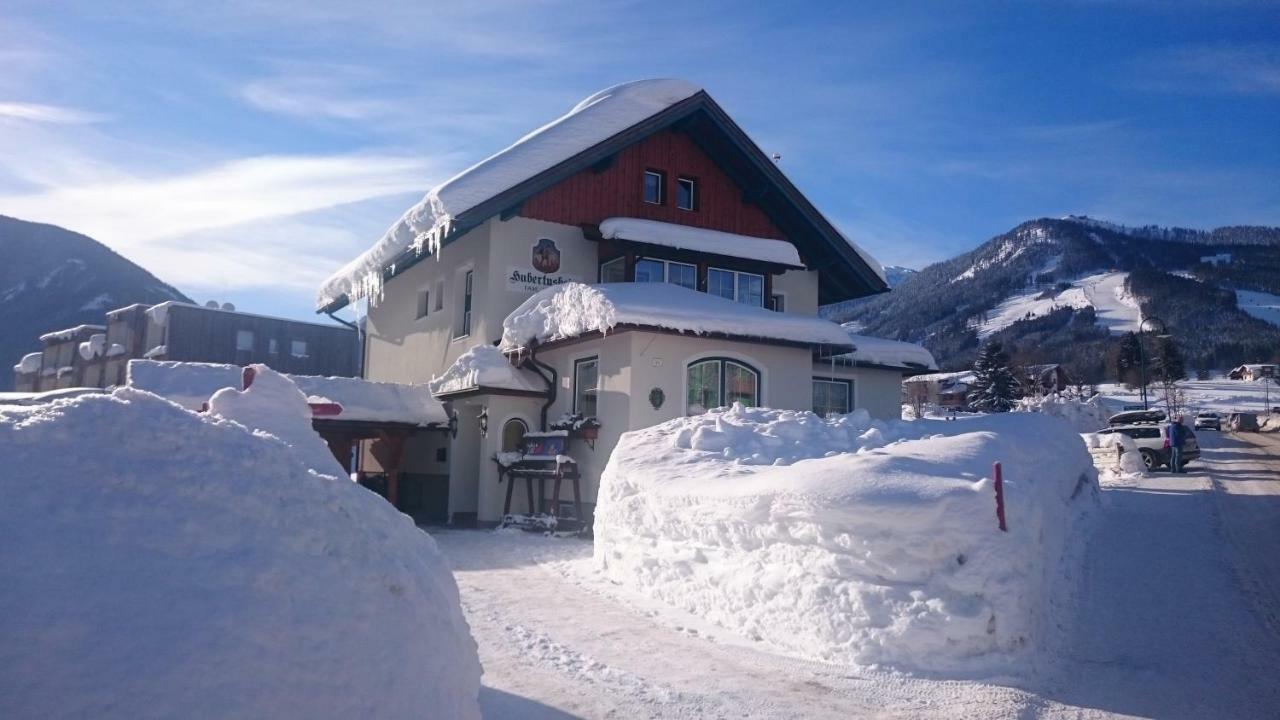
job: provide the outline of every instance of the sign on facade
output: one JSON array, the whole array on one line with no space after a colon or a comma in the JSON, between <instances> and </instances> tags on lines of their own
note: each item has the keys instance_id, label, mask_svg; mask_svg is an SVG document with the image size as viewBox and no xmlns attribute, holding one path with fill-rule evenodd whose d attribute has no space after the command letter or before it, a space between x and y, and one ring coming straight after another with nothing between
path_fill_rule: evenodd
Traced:
<instances>
[{"instance_id":1,"label":"sign on facade","mask_svg":"<svg viewBox=\"0 0 1280 720\"><path fill-rule=\"evenodd\" d=\"M561 265L561 251L553 240L546 238L540 238L531 246L530 261L527 267L510 267L507 276L507 287L509 291L525 294L532 294L549 287L572 282L581 281L577 277L559 273Z\"/></svg>"}]
</instances>

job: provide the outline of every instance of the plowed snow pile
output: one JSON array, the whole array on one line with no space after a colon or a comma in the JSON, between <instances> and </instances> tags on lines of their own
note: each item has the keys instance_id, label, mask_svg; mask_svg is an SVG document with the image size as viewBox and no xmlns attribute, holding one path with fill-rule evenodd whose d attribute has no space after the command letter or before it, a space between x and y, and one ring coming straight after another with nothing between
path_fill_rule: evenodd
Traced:
<instances>
[{"instance_id":1,"label":"plowed snow pile","mask_svg":"<svg viewBox=\"0 0 1280 720\"><path fill-rule=\"evenodd\" d=\"M287 379L261 367L249 391L224 390L212 404L227 416L195 414L149 393L129 388L32 407L0 408L0 579L0 717L187 718L272 717L320 718L405 717L478 718L480 667L451 572L433 540L380 498L346 479L310 427L305 398Z\"/></svg>"},{"instance_id":2,"label":"plowed snow pile","mask_svg":"<svg viewBox=\"0 0 1280 720\"><path fill-rule=\"evenodd\" d=\"M1018 669L1025 657L1054 642L1054 620L1072 598L1090 513L1098 506L1097 474L1081 438L1062 419L1020 412L965 420L871 423L863 412L825 420L810 413L734 407L625 434L603 474L595 523L595 559L609 578L789 653L838 662L940 672L993 673ZM1009 532L999 531L995 515L992 462L1003 462Z\"/></svg>"}]
</instances>

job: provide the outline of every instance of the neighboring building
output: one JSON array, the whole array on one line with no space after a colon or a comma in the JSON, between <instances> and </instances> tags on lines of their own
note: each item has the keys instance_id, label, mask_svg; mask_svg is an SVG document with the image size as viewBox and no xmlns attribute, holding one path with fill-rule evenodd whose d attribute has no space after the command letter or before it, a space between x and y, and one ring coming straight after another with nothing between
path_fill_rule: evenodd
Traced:
<instances>
[{"instance_id":1,"label":"neighboring building","mask_svg":"<svg viewBox=\"0 0 1280 720\"><path fill-rule=\"evenodd\" d=\"M942 408L961 409L968 406L968 396L975 379L973 371L935 373L914 375L903 380L903 394L909 399L919 396L924 403L935 405Z\"/></svg>"},{"instance_id":2,"label":"neighboring building","mask_svg":"<svg viewBox=\"0 0 1280 720\"><path fill-rule=\"evenodd\" d=\"M1072 378L1060 364L1043 364L1023 367L1017 377L1023 393L1027 395L1046 395L1063 392L1073 383Z\"/></svg>"},{"instance_id":3,"label":"neighboring building","mask_svg":"<svg viewBox=\"0 0 1280 720\"><path fill-rule=\"evenodd\" d=\"M1277 377L1277 365L1273 364L1244 364L1230 371L1227 376L1231 379L1238 380L1254 381L1259 380L1265 377L1272 378Z\"/></svg>"},{"instance_id":4,"label":"neighboring building","mask_svg":"<svg viewBox=\"0 0 1280 720\"><path fill-rule=\"evenodd\" d=\"M178 302L167 302L152 306L137 304L106 312L106 325L85 325L42 335L44 348L37 359L30 354L14 367L16 390L38 392L71 387L108 387L125 384L128 360L141 358L243 365L260 362L284 373L349 377L359 374L359 345L355 330L343 326L285 319L235 311L228 306L204 307Z\"/></svg>"},{"instance_id":5,"label":"neighboring building","mask_svg":"<svg viewBox=\"0 0 1280 720\"><path fill-rule=\"evenodd\" d=\"M499 521L507 486L499 483L498 453L518 450L525 432L563 428L581 478L588 522L602 471L621 433L734 402L834 414L862 407L879 419L899 418L901 375L936 366L920 346L855 336L817 316L818 306L888 290L880 267L832 226L704 91L679 81L642 81L608 89L579 104L572 112L434 189L374 246L321 286L317 311L333 312L361 297L370 297L363 362L365 378L382 382L431 383L436 397L448 403L457 433L416 436L403 448L406 471L447 478L439 492L454 523ZM544 487L532 507L518 492L514 512L551 510ZM363 451L363 468L377 467L378 442Z\"/></svg>"}]
</instances>

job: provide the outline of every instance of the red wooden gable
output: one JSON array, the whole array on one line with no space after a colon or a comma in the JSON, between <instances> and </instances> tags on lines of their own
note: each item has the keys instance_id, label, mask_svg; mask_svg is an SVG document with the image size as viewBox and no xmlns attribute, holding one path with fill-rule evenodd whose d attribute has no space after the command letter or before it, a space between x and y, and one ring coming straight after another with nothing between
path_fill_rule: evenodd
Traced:
<instances>
[{"instance_id":1,"label":"red wooden gable","mask_svg":"<svg viewBox=\"0 0 1280 720\"><path fill-rule=\"evenodd\" d=\"M569 225L597 224L610 217L632 217L680 224L758 237L787 239L760 207L743 199L743 190L700 148L685 134L668 129L654 134L620 151L611 165L602 171L587 169L535 195L525 202L519 212L521 216ZM666 172L666 204L657 205L643 202L643 174L647 168ZM698 210L679 210L675 205L676 181L679 176L695 178L698 184Z\"/></svg>"}]
</instances>

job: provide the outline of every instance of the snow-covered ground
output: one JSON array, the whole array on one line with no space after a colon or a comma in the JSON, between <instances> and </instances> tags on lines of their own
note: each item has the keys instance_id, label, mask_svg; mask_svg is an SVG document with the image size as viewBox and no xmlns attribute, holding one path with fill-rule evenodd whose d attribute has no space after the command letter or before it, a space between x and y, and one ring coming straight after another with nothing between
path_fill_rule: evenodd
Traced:
<instances>
[{"instance_id":1,"label":"snow-covered ground","mask_svg":"<svg viewBox=\"0 0 1280 720\"><path fill-rule=\"evenodd\" d=\"M1042 298L1043 289L1011 297L989 312L986 321L975 327L980 339L984 339L1024 318L1043 316L1060 307L1082 308L1093 305L1097 314L1098 322L1114 333L1137 331L1142 318L1137 302L1124 288L1128 274L1122 271L1096 274L1073 281L1069 288L1051 297Z\"/></svg>"},{"instance_id":2,"label":"snow-covered ground","mask_svg":"<svg viewBox=\"0 0 1280 720\"><path fill-rule=\"evenodd\" d=\"M1252 316L1276 325L1280 325L1280 296L1262 292L1239 290L1236 292L1237 298L1237 304L1240 309Z\"/></svg>"},{"instance_id":3,"label":"snow-covered ground","mask_svg":"<svg viewBox=\"0 0 1280 720\"><path fill-rule=\"evenodd\" d=\"M606 580L595 570L590 542L513 533L450 531L436 536L454 566L464 605L485 669L482 708L486 718L837 718L860 717L919 718L1259 718L1280 716L1280 686L1273 681L1280 659L1280 553L1280 439L1202 433L1206 459L1185 476L1157 473L1102 490L1105 509L1087 541L1082 587L1075 611L1057 619L1064 645L1054 662L1034 673L984 677L916 674L799 659L769 650L765 643L748 641L701 618ZM1252 444L1272 440L1270 449Z\"/></svg>"},{"instance_id":4,"label":"snow-covered ground","mask_svg":"<svg viewBox=\"0 0 1280 720\"><path fill-rule=\"evenodd\" d=\"M1192 415L1201 411L1224 413L1239 411L1262 413L1266 407L1267 397L1267 388L1262 381L1239 381L1219 377L1209 380L1190 380L1179 383L1185 394L1190 409L1187 414ZM1120 384L1103 384L1098 387L1099 393L1113 412L1118 412L1126 405L1141 405L1140 391L1130 389ZM1164 408L1163 398L1158 386L1152 386L1148 394L1149 402L1152 407ZM1271 406L1280 406L1280 386L1275 382L1269 382Z\"/></svg>"}]
</instances>

